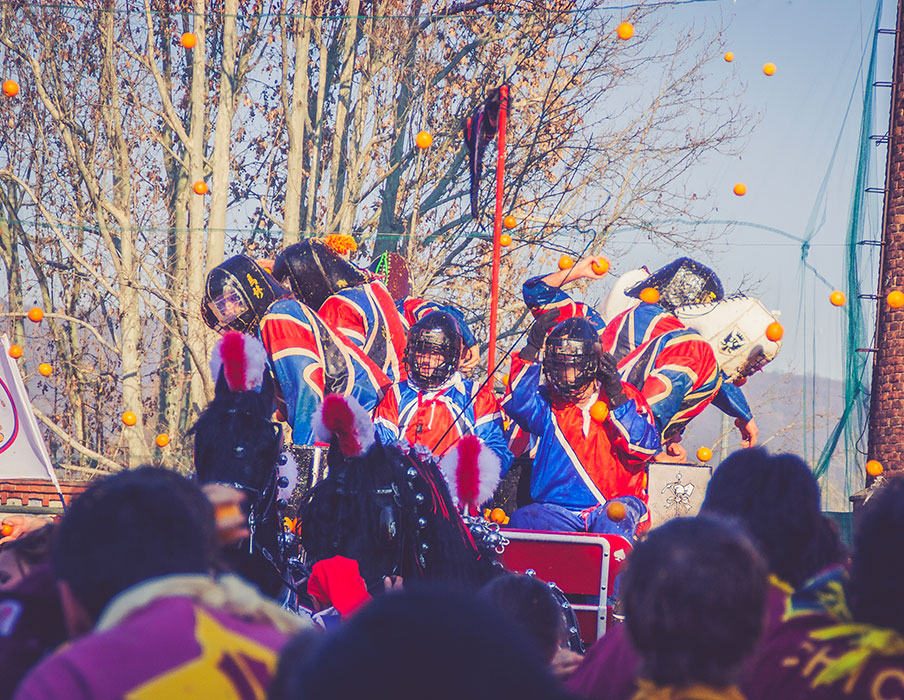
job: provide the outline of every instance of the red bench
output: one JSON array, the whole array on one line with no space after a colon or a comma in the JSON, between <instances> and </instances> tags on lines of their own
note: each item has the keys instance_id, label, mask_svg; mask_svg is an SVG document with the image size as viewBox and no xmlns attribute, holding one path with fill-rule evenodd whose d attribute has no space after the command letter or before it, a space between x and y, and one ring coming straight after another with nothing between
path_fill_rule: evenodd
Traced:
<instances>
[{"instance_id":1,"label":"red bench","mask_svg":"<svg viewBox=\"0 0 904 700\"><path fill-rule=\"evenodd\" d=\"M587 647L603 634L612 621L612 606L608 603L614 589L615 578L619 573L632 546L628 540L620 536L588 533L537 532L524 530L502 529L502 534L511 541L499 559L505 568L522 574L531 568L541 580L556 584L572 603L583 642Z\"/></svg>"}]
</instances>

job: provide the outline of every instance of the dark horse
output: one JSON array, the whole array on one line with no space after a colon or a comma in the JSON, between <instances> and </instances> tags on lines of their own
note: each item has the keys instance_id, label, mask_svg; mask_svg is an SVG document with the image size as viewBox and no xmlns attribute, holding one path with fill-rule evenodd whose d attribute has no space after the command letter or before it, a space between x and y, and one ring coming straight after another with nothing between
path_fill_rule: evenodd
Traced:
<instances>
[{"instance_id":1,"label":"dark horse","mask_svg":"<svg viewBox=\"0 0 904 700\"><path fill-rule=\"evenodd\" d=\"M310 563L338 555L357 560L368 588L373 591L382 590L384 576L401 576L408 582L420 580L440 581L472 587L478 586L492 575L491 559L479 552L467 527L456 509L443 476L433 461L395 445L382 445L373 433L373 424L356 404L353 411L359 412L357 428L367 433L362 448L355 454L347 454L341 429L328 431L317 438L331 443L328 459L329 472L326 478L311 489L302 500L299 509L302 545ZM331 403L352 404L355 400L332 395L326 397L323 410L325 415Z\"/></svg>"},{"instance_id":2,"label":"dark horse","mask_svg":"<svg viewBox=\"0 0 904 700\"><path fill-rule=\"evenodd\" d=\"M269 420L273 407L274 387L269 371L265 371L260 390L231 391L221 370L217 380L215 398L206 408L190 431L194 436L194 464L198 479L203 484L215 482L235 487L247 494L246 509L252 534L250 540L227 548L224 555L226 566L256 584L266 595L279 598L285 584L290 583L287 572L282 520L276 502L279 458L282 444L281 426Z\"/></svg>"}]
</instances>

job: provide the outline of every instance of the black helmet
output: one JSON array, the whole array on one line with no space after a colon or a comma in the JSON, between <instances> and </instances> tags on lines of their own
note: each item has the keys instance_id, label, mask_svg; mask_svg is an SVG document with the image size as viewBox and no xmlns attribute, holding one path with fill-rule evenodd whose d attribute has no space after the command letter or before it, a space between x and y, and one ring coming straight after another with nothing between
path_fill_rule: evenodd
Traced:
<instances>
[{"instance_id":1,"label":"black helmet","mask_svg":"<svg viewBox=\"0 0 904 700\"><path fill-rule=\"evenodd\" d=\"M658 303L664 308L670 311L682 306L714 302L724 298L723 286L714 271L698 262L686 257L682 257L664 266L636 285L625 291L626 295L638 298L644 288L655 288L660 294Z\"/></svg>"},{"instance_id":2,"label":"black helmet","mask_svg":"<svg viewBox=\"0 0 904 700\"><path fill-rule=\"evenodd\" d=\"M427 315L410 328L406 345L405 358L409 379L421 390L431 390L440 386L450 378L460 365L463 343L461 331L455 318L450 313L435 311ZM441 355L442 359L440 364L434 368L418 368L418 355Z\"/></svg>"},{"instance_id":3,"label":"black helmet","mask_svg":"<svg viewBox=\"0 0 904 700\"><path fill-rule=\"evenodd\" d=\"M290 291L283 287L251 258L244 255L236 255L213 268L207 276L201 311L202 318L207 326L221 333L232 330L254 334L257 329L257 325L271 304L276 300L290 295Z\"/></svg>"},{"instance_id":4,"label":"black helmet","mask_svg":"<svg viewBox=\"0 0 904 700\"><path fill-rule=\"evenodd\" d=\"M320 241L311 238L287 247L276 259L273 268L273 275L282 283L288 283L297 298L312 309L319 310L328 297L346 288L358 286L368 281L363 271L342 257Z\"/></svg>"},{"instance_id":5,"label":"black helmet","mask_svg":"<svg viewBox=\"0 0 904 700\"><path fill-rule=\"evenodd\" d=\"M556 326L547 337L544 345L543 370L548 383L554 387L557 393L567 400L572 401L578 399L588 385L597 378L600 366L601 346L598 333L591 323L584 318L568 318Z\"/></svg>"}]
</instances>

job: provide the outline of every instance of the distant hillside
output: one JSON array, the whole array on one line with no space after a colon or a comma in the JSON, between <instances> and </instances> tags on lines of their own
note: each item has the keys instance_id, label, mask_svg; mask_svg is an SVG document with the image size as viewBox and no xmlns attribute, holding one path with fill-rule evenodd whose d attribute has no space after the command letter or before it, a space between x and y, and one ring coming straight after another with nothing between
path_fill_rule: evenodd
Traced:
<instances>
[{"instance_id":1,"label":"distant hillside","mask_svg":"<svg viewBox=\"0 0 904 700\"><path fill-rule=\"evenodd\" d=\"M811 415L813 388L813 378L808 379L806 430L804 424L804 378L800 375L763 372L752 377L744 387L745 394L752 407L759 430L759 443L773 452L789 452L803 456L805 434L807 451L805 460L812 463L814 452L817 460L830 432L839 419L843 408L843 384L839 381L817 377L815 384L816 415ZM721 412L710 406L693 421L686 432L683 443L691 457L701 445L712 446L714 454L713 464L717 464L720 458ZM831 462L828 478L823 485L824 507L828 510L847 510L848 506L845 490L845 460L843 438ZM862 467L866 458L853 454L850 459L850 468L855 475L851 485L854 492L863 486ZM740 437L732 421L728 442L728 453L739 447Z\"/></svg>"}]
</instances>

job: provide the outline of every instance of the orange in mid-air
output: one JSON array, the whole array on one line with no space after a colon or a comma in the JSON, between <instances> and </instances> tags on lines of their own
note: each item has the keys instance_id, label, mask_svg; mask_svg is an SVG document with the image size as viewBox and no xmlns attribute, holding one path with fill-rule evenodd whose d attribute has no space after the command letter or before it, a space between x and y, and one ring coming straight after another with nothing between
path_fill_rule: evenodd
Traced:
<instances>
[{"instance_id":1,"label":"orange in mid-air","mask_svg":"<svg viewBox=\"0 0 904 700\"><path fill-rule=\"evenodd\" d=\"M866 464L866 471L868 475L875 477L880 476L884 472L884 468L882 464L877 460L869 460Z\"/></svg>"},{"instance_id":2,"label":"orange in mid-air","mask_svg":"<svg viewBox=\"0 0 904 700\"><path fill-rule=\"evenodd\" d=\"M423 149L429 148L433 142L433 136L430 132L426 131L420 131L416 136L415 140L418 148Z\"/></svg>"},{"instance_id":3,"label":"orange in mid-air","mask_svg":"<svg viewBox=\"0 0 904 700\"><path fill-rule=\"evenodd\" d=\"M771 62L767 62L763 67L763 73L768 76L771 76L775 74L777 69L776 64Z\"/></svg>"},{"instance_id":4,"label":"orange in mid-air","mask_svg":"<svg viewBox=\"0 0 904 700\"><path fill-rule=\"evenodd\" d=\"M599 261L594 260L591 265L591 268L594 273L598 275L603 275L607 273L610 268L610 264L608 260L602 257Z\"/></svg>"},{"instance_id":5,"label":"orange in mid-air","mask_svg":"<svg viewBox=\"0 0 904 700\"><path fill-rule=\"evenodd\" d=\"M658 303L660 298L660 294L658 290L652 287L647 287L642 289L640 293L640 300L646 303L654 304Z\"/></svg>"},{"instance_id":6,"label":"orange in mid-air","mask_svg":"<svg viewBox=\"0 0 904 700\"><path fill-rule=\"evenodd\" d=\"M512 237L508 234L504 233L500 235L500 246L506 247L512 244Z\"/></svg>"},{"instance_id":7,"label":"orange in mid-air","mask_svg":"<svg viewBox=\"0 0 904 700\"><path fill-rule=\"evenodd\" d=\"M208 193L209 189L207 183L203 180L198 180L193 185L193 190L196 194L200 195L204 195Z\"/></svg>"},{"instance_id":8,"label":"orange in mid-air","mask_svg":"<svg viewBox=\"0 0 904 700\"><path fill-rule=\"evenodd\" d=\"M156 436L155 442L158 447L165 447L169 444L170 440L169 436L165 433L161 433Z\"/></svg>"},{"instance_id":9,"label":"orange in mid-air","mask_svg":"<svg viewBox=\"0 0 904 700\"><path fill-rule=\"evenodd\" d=\"M609 519L614 522L619 522L625 519L627 515L627 510L624 504L620 501L610 501L606 507L606 514Z\"/></svg>"},{"instance_id":10,"label":"orange in mid-air","mask_svg":"<svg viewBox=\"0 0 904 700\"><path fill-rule=\"evenodd\" d=\"M896 309L901 308L904 304L904 293L898 290L894 290L888 294L886 300L888 305L892 308Z\"/></svg>"},{"instance_id":11,"label":"orange in mid-air","mask_svg":"<svg viewBox=\"0 0 904 700\"><path fill-rule=\"evenodd\" d=\"M634 33L634 27L631 23L627 22L623 22L618 25L616 30L618 38L622 40L627 40L633 37Z\"/></svg>"},{"instance_id":12,"label":"orange in mid-air","mask_svg":"<svg viewBox=\"0 0 904 700\"><path fill-rule=\"evenodd\" d=\"M27 314L28 319L34 323L38 323L43 320L44 316L43 310L39 307L32 307Z\"/></svg>"},{"instance_id":13,"label":"orange in mid-air","mask_svg":"<svg viewBox=\"0 0 904 700\"><path fill-rule=\"evenodd\" d=\"M558 266L560 270L566 270L571 268L574 264L574 260L568 255L562 255L558 262Z\"/></svg>"},{"instance_id":14,"label":"orange in mid-air","mask_svg":"<svg viewBox=\"0 0 904 700\"><path fill-rule=\"evenodd\" d=\"M767 326L765 333L768 340L776 342L782 339L784 331L783 326L777 322L773 322Z\"/></svg>"},{"instance_id":15,"label":"orange in mid-air","mask_svg":"<svg viewBox=\"0 0 904 700\"><path fill-rule=\"evenodd\" d=\"M22 347L14 344L10 346L9 350L9 354L12 358L17 359L23 357L24 351Z\"/></svg>"},{"instance_id":16,"label":"orange in mid-air","mask_svg":"<svg viewBox=\"0 0 904 700\"><path fill-rule=\"evenodd\" d=\"M41 363L38 368L38 372L43 376L48 376L53 373L53 368L51 364L47 363Z\"/></svg>"},{"instance_id":17,"label":"orange in mid-air","mask_svg":"<svg viewBox=\"0 0 904 700\"><path fill-rule=\"evenodd\" d=\"M698 460L703 463L707 462L711 460L713 456L713 451L709 448L704 446L699 448L696 454Z\"/></svg>"},{"instance_id":18,"label":"orange in mid-air","mask_svg":"<svg viewBox=\"0 0 904 700\"><path fill-rule=\"evenodd\" d=\"M744 196L747 192L747 188L745 184L741 182L737 182L733 187L733 191L736 196Z\"/></svg>"},{"instance_id":19,"label":"orange in mid-air","mask_svg":"<svg viewBox=\"0 0 904 700\"><path fill-rule=\"evenodd\" d=\"M125 411L121 417L122 422L127 426L134 426L137 422L137 417L135 413L131 411Z\"/></svg>"},{"instance_id":20,"label":"orange in mid-air","mask_svg":"<svg viewBox=\"0 0 904 700\"><path fill-rule=\"evenodd\" d=\"M727 62L733 62L735 57L734 53L730 51L729 51L724 54L724 60Z\"/></svg>"},{"instance_id":21,"label":"orange in mid-air","mask_svg":"<svg viewBox=\"0 0 904 700\"><path fill-rule=\"evenodd\" d=\"M181 35L180 39L180 43L184 48L189 49L194 48L197 44L197 37L194 33L190 32L186 32Z\"/></svg>"},{"instance_id":22,"label":"orange in mid-air","mask_svg":"<svg viewBox=\"0 0 904 700\"><path fill-rule=\"evenodd\" d=\"M597 401L590 407L590 414L593 419L599 422L605 421L609 414L609 408L606 402L602 401Z\"/></svg>"},{"instance_id":23,"label":"orange in mid-air","mask_svg":"<svg viewBox=\"0 0 904 700\"><path fill-rule=\"evenodd\" d=\"M14 97L18 94L20 90L19 86L17 82L11 79L7 79L7 80L3 82L2 89L4 94L8 97Z\"/></svg>"},{"instance_id":24,"label":"orange in mid-air","mask_svg":"<svg viewBox=\"0 0 904 700\"><path fill-rule=\"evenodd\" d=\"M838 307L844 305L846 298L843 292L838 290L834 290L830 295L830 303L834 306Z\"/></svg>"},{"instance_id":25,"label":"orange in mid-air","mask_svg":"<svg viewBox=\"0 0 904 700\"><path fill-rule=\"evenodd\" d=\"M507 215L503 220L503 226L507 229L512 229L516 227L517 223L516 218L512 215Z\"/></svg>"}]
</instances>

